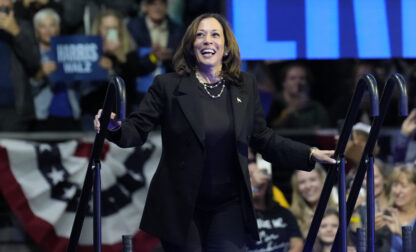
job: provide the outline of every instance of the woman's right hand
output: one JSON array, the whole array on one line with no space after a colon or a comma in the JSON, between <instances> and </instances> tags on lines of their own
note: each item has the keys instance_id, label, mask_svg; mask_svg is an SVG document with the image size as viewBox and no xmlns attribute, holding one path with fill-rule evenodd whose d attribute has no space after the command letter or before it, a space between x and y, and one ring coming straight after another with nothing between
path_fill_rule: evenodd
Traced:
<instances>
[{"instance_id":1,"label":"woman's right hand","mask_svg":"<svg viewBox=\"0 0 416 252\"><path fill-rule=\"evenodd\" d=\"M109 124L109 128L110 126L112 127L108 129L111 131L113 131L117 128L120 127L122 122L118 120L115 120L116 116L116 114L112 112L111 114L111 118ZM99 109L97 113L94 118L94 128L97 134L100 132L100 123L99 119L100 119L102 113L102 109Z\"/></svg>"},{"instance_id":2,"label":"woman's right hand","mask_svg":"<svg viewBox=\"0 0 416 252\"><path fill-rule=\"evenodd\" d=\"M400 236L402 236L401 224L400 223L398 217L398 211L396 208L390 207L387 210L389 214L389 215L384 214L383 217L384 220L391 232Z\"/></svg>"},{"instance_id":3,"label":"woman's right hand","mask_svg":"<svg viewBox=\"0 0 416 252\"><path fill-rule=\"evenodd\" d=\"M380 229L381 228L386 225L386 224L384 220L384 214L382 212L378 212L376 213L375 214L375 229L376 231Z\"/></svg>"},{"instance_id":4,"label":"woman's right hand","mask_svg":"<svg viewBox=\"0 0 416 252\"><path fill-rule=\"evenodd\" d=\"M99 119L100 119L102 113L102 109L99 109L97 113L94 118L94 128L97 134L100 132L100 123Z\"/></svg>"}]
</instances>

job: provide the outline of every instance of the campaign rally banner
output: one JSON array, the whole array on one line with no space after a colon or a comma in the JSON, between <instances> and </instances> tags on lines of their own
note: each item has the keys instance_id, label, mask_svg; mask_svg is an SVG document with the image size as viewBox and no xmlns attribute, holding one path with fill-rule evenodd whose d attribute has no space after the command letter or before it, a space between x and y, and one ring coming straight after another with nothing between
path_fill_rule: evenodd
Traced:
<instances>
[{"instance_id":1,"label":"campaign rally banner","mask_svg":"<svg viewBox=\"0 0 416 252\"><path fill-rule=\"evenodd\" d=\"M46 251L52 252L65 251L68 243L87 168L92 147L92 140L75 140L58 143L35 142L0 139L0 190L14 214L18 217L25 230L32 238L38 244ZM153 251L160 240L138 229L150 181L156 169L161 153L161 139L160 134L152 134L142 147L122 149L107 141L104 145L101 160L102 252L109 252L122 251L122 235L133 235L133 251L146 252ZM91 199L80 237L78 251L93 251L93 207Z\"/></svg>"},{"instance_id":2,"label":"campaign rally banner","mask_svg":"<svg viewBox=\"0 0 416 252\"><path fill-rule=\"evenodd\" d=\"M73 36L64 36L52 37L51 42L52 60L57 63L57 71L51 74L50 79L54 82L90 81L106 80L107 74L106 70L100 67L98 63L100 58L102 55L102 39L98 36L71 35Z\"/></svg>"}]
</instances>

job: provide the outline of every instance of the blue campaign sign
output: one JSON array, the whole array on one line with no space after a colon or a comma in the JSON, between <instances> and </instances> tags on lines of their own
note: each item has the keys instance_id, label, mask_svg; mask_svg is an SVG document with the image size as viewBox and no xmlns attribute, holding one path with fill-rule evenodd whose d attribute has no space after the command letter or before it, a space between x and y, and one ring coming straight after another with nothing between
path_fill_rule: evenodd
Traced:
<instances>
[{"instance_id":1,"label":"blue campaign sign","mask_svg":"<svg viewBox=\"0 0 416 252\"><path fill-rule=\"evenodd\" d=\"M240 47L242 58L246 60L265 59L331 59L350 58L373 59L401 57L406 58L416 58L416 30L414 26L416 22L416 0L410 0L275 0L227 0L227 17L232 26Z\"/></svg>"},{"instance_id":2,"label":"blue campaign sign","mask_svg":"<svg viewBox=\"0 0 416 252\"><path fill-rule=\"evenodd\" d=\"M57 71L51 74L50 79L54 82L90 81L101 80L106 80L108 72L99 66L98 62L102 54L102 39L98 36L71 35L73 36L63 36L53 37L51 40L51 59L57 63Z\"/></svg>"}]
</instances>

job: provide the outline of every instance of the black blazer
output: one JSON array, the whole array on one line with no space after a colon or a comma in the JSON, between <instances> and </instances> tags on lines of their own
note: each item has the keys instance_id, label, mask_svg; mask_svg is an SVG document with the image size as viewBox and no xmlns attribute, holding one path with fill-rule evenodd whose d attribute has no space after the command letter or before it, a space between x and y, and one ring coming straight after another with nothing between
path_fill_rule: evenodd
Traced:
<instances>
[{"instance_id":1,"label":"black blazer","mask_svg":"<svg viewBox=\"0 0 416 252\"><path fill-rule=\"evenodd\" d=\"M170 73L157 76L137 111L133 113L123 122L120 130L109 133L108 138L121 147L139 146L145 142L148 133L160 123L162 138L162 152L161 159L150 185L143 214L140 225L141 229L166 241L174 243L181 243L185 241L192 218L198 193L204 161L204 151L205 133L202 124L201 105L199 99L198 81L194 74L181 76L175 73ZM238 158L245 184L242 201L243 214L247 231L254 239L258 240L258 234L256 220L252 204L252 196L248 167L248 146L261 153L265 159L277 165L298 169L309 170L313 168L313 163L309 162L310 147L279 136L273 130L267 128L258 94L257 86L254 77L243 72L241 83L232 84L230 89L234 121L236 147L235 152Z\"/></svg>"}]
</instances>

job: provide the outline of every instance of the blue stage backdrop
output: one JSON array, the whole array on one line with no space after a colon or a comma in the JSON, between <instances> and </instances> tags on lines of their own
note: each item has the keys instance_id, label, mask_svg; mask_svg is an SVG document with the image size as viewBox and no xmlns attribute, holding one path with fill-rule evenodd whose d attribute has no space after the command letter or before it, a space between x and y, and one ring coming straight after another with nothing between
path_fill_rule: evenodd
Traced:
<instances>
[{"instance_id":1,"label":"blue stage backdrop","mask_svg":"<svg viewBox=\"0 0 416 252\"><path fill-rule=\"evenodd\" d=\"M232 26L240 46L242 58L246 60L279 59L334 59L347 58L380 59L400 57L405 58L416 58L416 0L410 0L273 0L227 0L227 17Z\"/></svg>"}]
</instances>

